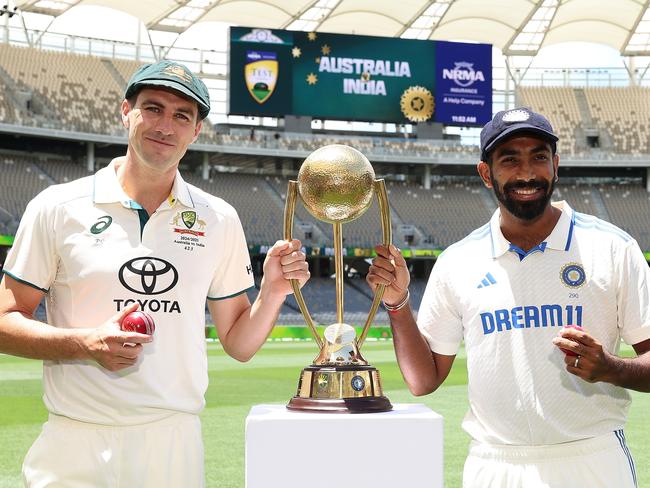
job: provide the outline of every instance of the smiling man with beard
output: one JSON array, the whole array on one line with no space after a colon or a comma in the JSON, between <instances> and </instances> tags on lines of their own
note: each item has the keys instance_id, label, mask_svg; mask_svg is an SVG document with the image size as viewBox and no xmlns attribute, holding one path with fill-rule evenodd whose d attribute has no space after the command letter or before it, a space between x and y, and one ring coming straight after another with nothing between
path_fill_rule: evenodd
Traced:
<instances>
[{"instance_id":1,"label":"smiling man with beard","mask_svg":"<svg viewBox=\"0 0 650 488\"><path fill-rule=\"evenodd\" d=\"M366 280L372 288L385 284L384 304L389 312L398 362L407 385L414 396L434 392L447 377L462 341L467 355L469 409L462 424L472 440L463 475L463 487L523 488L594 486L631 488L637 486L634 462L625 441L624 427L630 402L629 389L650 392L650 270L636 241L622 230L595 217L576 212L565 202L550 202L558 175L557 138L548 119L524 107L497 113L481 132L481 161L476 165L482 182L495 193L500 205L489 222L440 254L429 279L416 322L409 306L409 272L400 251L380 245ZM635 348L636 358L622 358L618 355L621 339Z\"/></svg>"}]
</instances>

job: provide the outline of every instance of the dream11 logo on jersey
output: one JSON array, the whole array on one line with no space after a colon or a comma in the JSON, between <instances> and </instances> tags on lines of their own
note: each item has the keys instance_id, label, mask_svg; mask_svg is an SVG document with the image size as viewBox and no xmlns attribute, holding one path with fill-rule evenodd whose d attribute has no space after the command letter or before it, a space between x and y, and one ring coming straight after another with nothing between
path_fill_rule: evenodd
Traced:
<instances>
[{"instance_id":1,"label":"dream11 logo on jersey","mask_svg":"<svg viewBox=\"0 0 650 488\"><path fill-rule=\"evenodd\" d=\"M136 302L140 305L140 310L153 312L180 313L180 306L177 300L168 300L148 297L155 295L160 295L173 289L178 283L178 272L172 264L165 260L149 256L129 260L120 267L118 274L119 280L123 287L133 293L146 296L143 298L113 299L118 312Z\"/></svg>"}]
</instances>

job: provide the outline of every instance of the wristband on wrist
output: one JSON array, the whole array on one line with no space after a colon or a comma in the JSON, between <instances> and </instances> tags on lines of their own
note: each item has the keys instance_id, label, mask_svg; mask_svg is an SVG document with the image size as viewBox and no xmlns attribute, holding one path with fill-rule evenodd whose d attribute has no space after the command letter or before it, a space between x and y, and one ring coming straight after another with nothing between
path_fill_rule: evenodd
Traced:
<instances>
[{"instance_id":1,"label":"wristband on wrist","mask_svg":"<svg viewBox=\"0 0 650 488\"><path fill-rule=\"evenodd\" d=\"M410 298L410 293L408 289L407 288L407 293L404 299L399 303L395 305L390 305L386 304L382 299L382 303L385 309L390 313L394 313L405 307L408 302Z\"/></svg>"}]
</instances>

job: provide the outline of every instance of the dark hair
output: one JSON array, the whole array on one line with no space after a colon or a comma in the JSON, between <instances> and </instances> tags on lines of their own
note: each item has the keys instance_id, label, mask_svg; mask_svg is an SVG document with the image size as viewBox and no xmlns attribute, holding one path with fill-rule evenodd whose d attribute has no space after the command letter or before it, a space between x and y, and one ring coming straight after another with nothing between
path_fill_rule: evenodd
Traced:
<instances>
[{"instance_id":1,"label":"dark hair","mask_svg":"<svg viewBox=\"0 0 650 488\"><path fill-rule=\"evenodd\" d=\"M126 99L130 107L133 108L135 105L139 92L139 90L133 94L133 95Z\"/></svg>"}]
</instances>

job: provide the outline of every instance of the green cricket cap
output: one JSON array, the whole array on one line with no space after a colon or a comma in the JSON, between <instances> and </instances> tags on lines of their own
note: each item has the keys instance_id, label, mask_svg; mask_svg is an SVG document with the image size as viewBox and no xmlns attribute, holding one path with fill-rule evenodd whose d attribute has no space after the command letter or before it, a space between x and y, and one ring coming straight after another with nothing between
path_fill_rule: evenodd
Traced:
<instances>
[{"instance_id":1,"label":"green cricket cap","mask_svg":"<svg viewBox=\"0 0 650 488\"><path fill-rule=\"evenodd\" d=\"M128 83L125 94L125 98L127 99L136 94L138 90L147 86L163 86L175 90L197 102L198 106L198 112L200 119L205 119L210 111L210 99L208 90L203 81L182 64L167 60L163 60L158 62L141 66L132 76Z\"/></svg>"}]
</instances>

